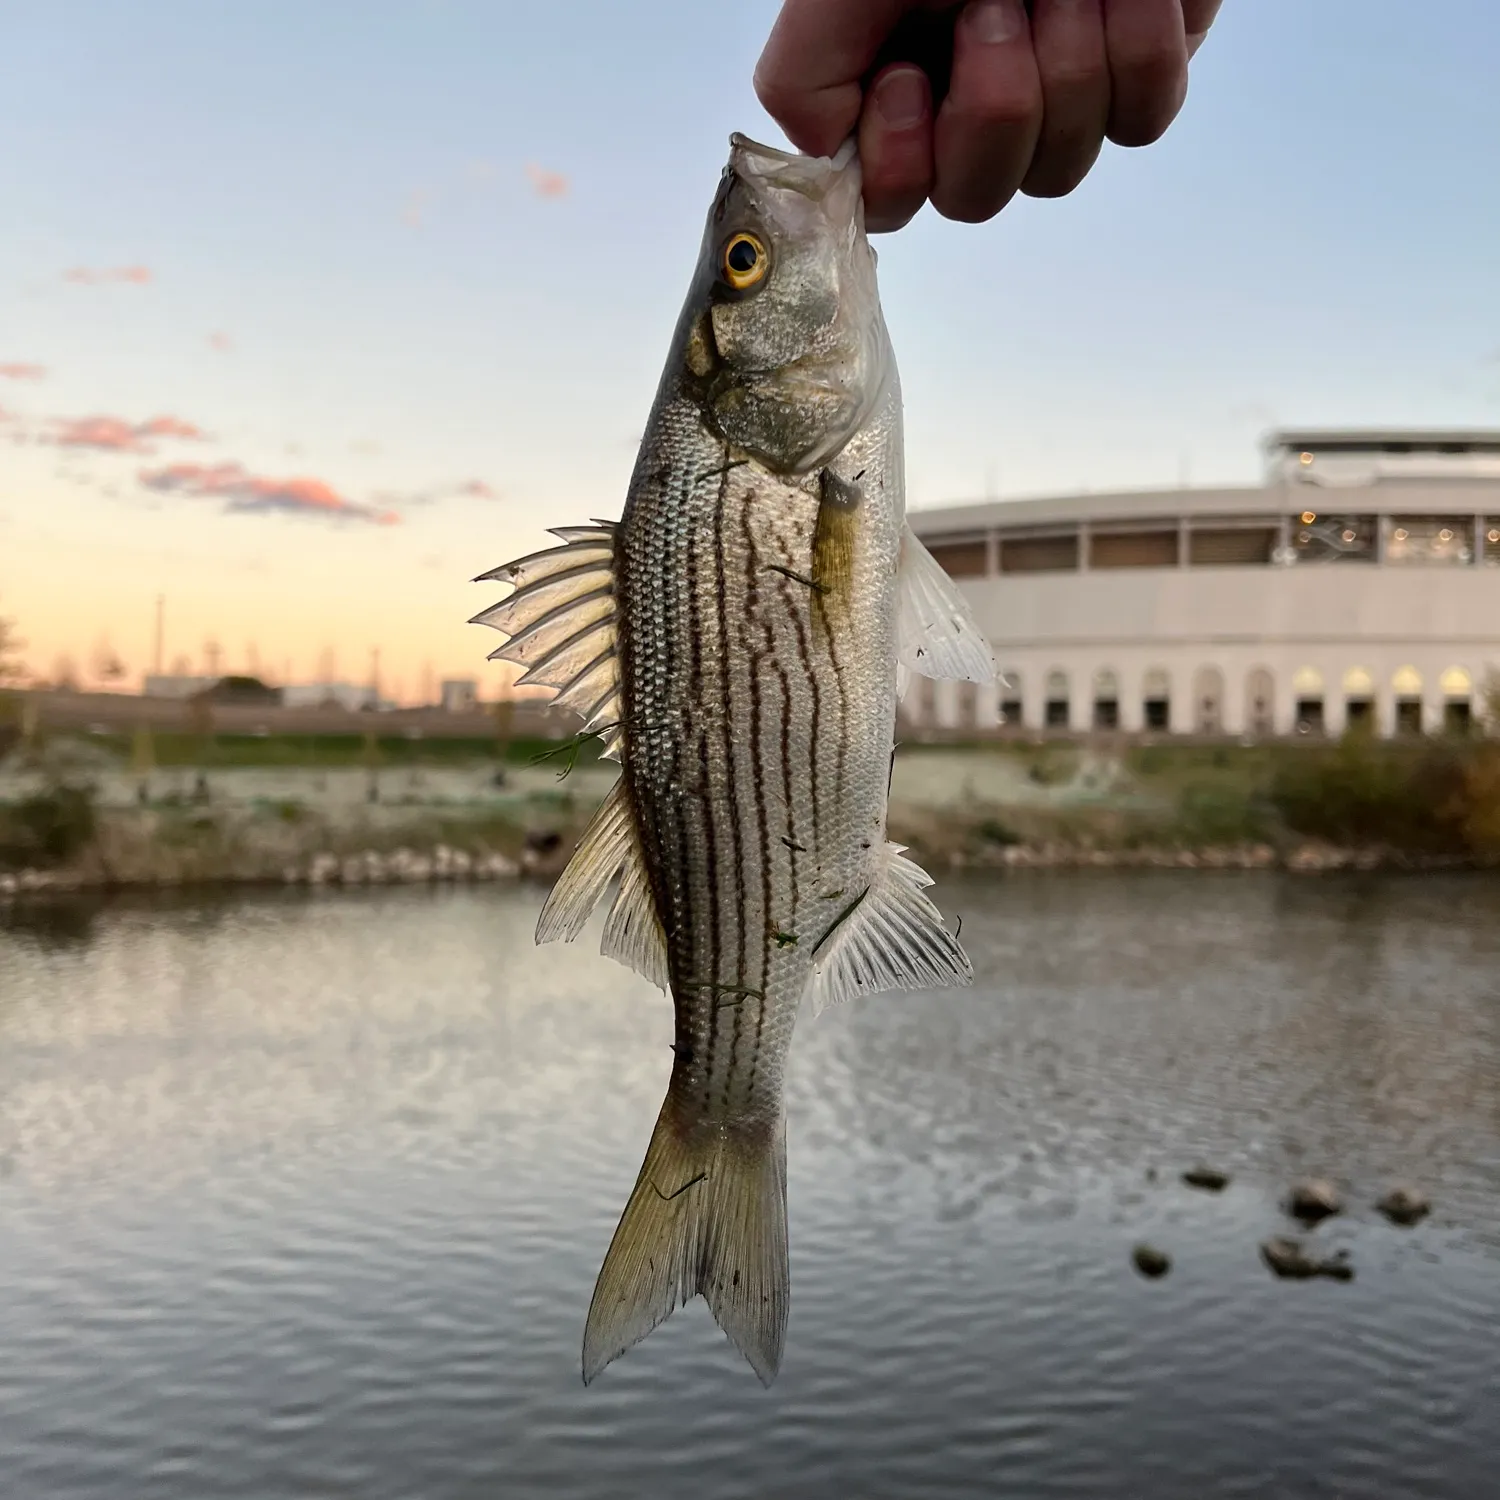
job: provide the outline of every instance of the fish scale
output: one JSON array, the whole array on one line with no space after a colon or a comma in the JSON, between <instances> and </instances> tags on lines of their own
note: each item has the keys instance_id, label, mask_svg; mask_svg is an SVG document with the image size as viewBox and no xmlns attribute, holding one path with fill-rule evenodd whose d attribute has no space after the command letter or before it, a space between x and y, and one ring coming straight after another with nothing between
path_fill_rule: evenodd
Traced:
<instances>
[{"instance_id":1,"label":"fish scale","mask_svg":"<svg viewBox=\"0 0 1500 1500\"><path fill-rule=\"evenodd\" d=\"M484 575L516 586L511 597L476 618L510 636L498 653L583 712L623 770L542 909L537 941L577 937L611 885L616 885L600 948L671 992L676 1019L671 1079L643 1164L600 1271L583 1339L586 1381L698 1293L765 1383L779 1370L789 1306L783 1080L799 1012L862 994L969 983L969 961L924 891L931 880L884 836L896 706L902 674L993 681L993 660L959 594L905 524L900 390L862 225L858 164L850 147L831 160L789 156L735 137L620 520L558 531L563 544Z\"/></svg>"}]
</instances>

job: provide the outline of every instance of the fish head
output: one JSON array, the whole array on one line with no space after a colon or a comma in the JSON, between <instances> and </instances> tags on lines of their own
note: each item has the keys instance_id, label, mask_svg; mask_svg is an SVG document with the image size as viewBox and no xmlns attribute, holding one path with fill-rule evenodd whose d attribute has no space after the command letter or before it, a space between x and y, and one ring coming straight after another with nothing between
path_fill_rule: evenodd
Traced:
<instances>
[{"instance_id":1,"label":"fish head","mask_svg":"<svg viewBox=\"0 0 1500 1500\"><path fill-rule=\"evenodd\" d=\"M866 422L894 370L878 296L874 254L865 234L860 167L852 140L833 158L812 158L761 146L736 133L706 229L698 269L683 325L684 357L706 419L724 439L780 474L805 475L835 456Z\"/></svg>"}]
</instances>

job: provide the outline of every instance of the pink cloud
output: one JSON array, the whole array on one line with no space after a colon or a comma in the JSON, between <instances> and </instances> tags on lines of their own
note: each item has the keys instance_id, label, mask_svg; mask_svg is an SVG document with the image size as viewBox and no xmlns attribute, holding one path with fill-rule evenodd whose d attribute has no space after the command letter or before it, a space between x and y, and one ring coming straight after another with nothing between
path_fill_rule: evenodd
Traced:
<instances>
[{"instance_id":1,"label":"pink cloud","mask_svg":"<svg viewBox=\"0 0 1500 1500\"><path fill-rule=\"evenodd\" d=\"M544 168L534 163L528 163L525 169L527 177L536 195L543 198L554 199L566 197L570 190L570 182L567 176Z\"/></svg>"},{"instance_id":2,"label":"pink cloud","mask_svg":"<svg viewBox=\"0 0 1500 1500\"><path fill-rule=\"evenodd\" d=\"M336 519L353 519L379 525L399 524L400 516L393 511L381 510L349 500L324 481L312 477L270 478L251 474L236 462L216 465L177 464L139 472L142 485L158 493L171 493L226 500L229 511L266 514L271 513L319 515Z\"/></svg>"},{"instance_id":3,"label":"pink cloud","mask_svg":"<svg viewBox=\"0 0 1500 1500\"><path fill-rule=\"evenodd\" d=\"M61 447L91 449L103 451L148 453L152 451L149 439L158 438L202 440L206 435L193 424L175 416L163 415L135 424L112 416L95 416L73 419L57 419L51 442Z\"/></svg>"},{"instance_id":4,"label":"pink cloud","mask_svg":"<svg viewBox=\"0 0 1500 1500\"><path fill-rule=\"evenodd\" d=\"M40 364L12 362L10 363L0 363L0 378L16 380L40 380L46 376L46 368Z\"/></svg>"},{"instance_id":5,"label":"pink cloud","mask_svg":"<svg viewBox=\"0 0 1500 1500\"><path fill-rule=\"evenodd\" d=\"M64 280L77 284L94 285L108 283L127 283L141 285L150 283L153 279L153 273L149 268L141 265L129 265L117 267L91 268L87 267L73 267L64 272Z\"/></svg>"},{"instance_id":6,"label":"pink cloud","mask_svg":"<svg viewBox=\"0 0 1500 1500\"><path fill-rule=\"evenodd\" d=\"M491 486L482 480L472 479L463 484L458 492L464 496L489 499L498 498L498 492Z\"/></svg>"},{"instance_id":7,"label":"pink cloud","mask_svg":"<svg viewBox=\"0 0 1500 1500\"><path fill-rule=\"evenodd\" d=\"M217 352L226 353L231 351L233 347L233 341L227 333L220 331L216 331L208 336L208 344Z\"/></svg>"}]
</instances>

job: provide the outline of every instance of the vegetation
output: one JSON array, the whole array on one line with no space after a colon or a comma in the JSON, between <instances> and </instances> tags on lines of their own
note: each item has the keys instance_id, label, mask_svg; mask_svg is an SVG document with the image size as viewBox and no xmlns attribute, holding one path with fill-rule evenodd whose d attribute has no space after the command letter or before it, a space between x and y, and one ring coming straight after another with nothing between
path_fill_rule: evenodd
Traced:
<instances>
[{"instance_id":1,"label":"vegetation","mask_svg":"<svg viewBox=\"0 0 1500 1500\"><path fill-rule=\"evenodd\" d=\"M0 869L52 868L70 863L91 846L96 837L98 822L91 789L60 783L34 793L9 806L0 806Z\"/></svg>"},{"instance_id":2,"label":"vegetation","mask_svg":"<svg viewBox=\"0 0 1500 1500\"><path fill-rule=\"evenodd\" d=\"M22 667L19 655L19 650L23 643L16 634L13 622L0 616L0 688L19 680L22 674Z\"/></svg>"}]
</instances>

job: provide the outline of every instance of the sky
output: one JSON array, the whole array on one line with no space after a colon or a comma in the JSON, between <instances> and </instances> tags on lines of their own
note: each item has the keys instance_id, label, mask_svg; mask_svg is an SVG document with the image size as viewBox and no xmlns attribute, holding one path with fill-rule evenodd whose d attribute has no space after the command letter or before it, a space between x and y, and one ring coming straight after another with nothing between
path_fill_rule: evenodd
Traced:
<instances>
[{"instance_id":1,"label":"sky","mask_svg":"<svg viewBox=\"0 0 1500 1500\"><path fill-rule=\"evenodd\" d=\"M749 84L776 0L508 3L504 0L0 0L0 616L15 620L33 673L50 677L66 656L86 681L112 655L134 683L152 665L155 599L164 597L164 663L235 670L367 680L377 648L382 689L408 702L442 676L474 676L491 696L506 670L484 660L499 638L465 622L499 595L474 575L547 543L544 528L617 515L732 129L783 144ZM923 215L879 244L882 298L906 390L909 505L1259 478L1258 437L1272 424L1500 425L1500 11L1490 0L1450 0L1438 21L1399 0L1226 0L1177 125L1153 148L1107 153L1079 191L1062 201L1019 200L983 227Z\"/></svg>"}]
</instances>

